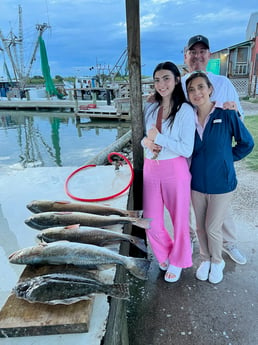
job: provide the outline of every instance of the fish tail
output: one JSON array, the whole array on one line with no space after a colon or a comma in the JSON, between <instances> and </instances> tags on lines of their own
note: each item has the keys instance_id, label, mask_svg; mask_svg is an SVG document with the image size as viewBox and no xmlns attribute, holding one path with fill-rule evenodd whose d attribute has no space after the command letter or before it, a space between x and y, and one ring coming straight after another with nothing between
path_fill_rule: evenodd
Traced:
<instances>
[{"instance_id":1,"label":"fish tail","mask_svg":"<svg viewBox=\"0 0 258 345\"><path fill-rule=\"evenodd\" d=\"M150 218L138 218L140 219L136 219L134 223L133 221L133 224L141 228L148 229L150 228L150 224L152 219Z\"/></svg>"},{"instance_id":2,"label":"fish tail","mask_svg":"<svg viewBox=\"0 0 258 345\"><path fill-rule=\"evenodd\" d=\"M147 276L150 264L150 261L144 258L133 258L131 257L130 263L131 264L127 265L127 268L131 274L138 278L143 280L147 280Z\"/></svg>"},{"instance_id":3,"label":"fish tail","mask_svg":"<svg viewBox=\"0 0 258 345\"><path fill-rule=\"evenodd\" d=\"M129 290L129 286L128 284L124 284L118 283L116 284L110 285L108 289L108 295L115 298L129 300L130 296Z\"/></svg>"},{"instance_id":4,"label":"fish tail","mask_svg":"<svg viewBox=\"0 0 258 345\"><path fill-rule=\"evenodd\" d=\"M129 217L138 218L142 217L143 213L143 211L141 210L127 210L128 215Z\"/></svg>"},{"instance_id":5,"label":"fish tail","mask_svg":"<svg viewBox=\"0 0 258 345\"><path fill-rule=\"evenodd\" d=\"M147 253L148 249L147 251L147 247L145 243L145 240L135 236L133 236L132 235L131 240L130 242L136 246L138 248L144 252Z\"/></svg>"}]
</instances>

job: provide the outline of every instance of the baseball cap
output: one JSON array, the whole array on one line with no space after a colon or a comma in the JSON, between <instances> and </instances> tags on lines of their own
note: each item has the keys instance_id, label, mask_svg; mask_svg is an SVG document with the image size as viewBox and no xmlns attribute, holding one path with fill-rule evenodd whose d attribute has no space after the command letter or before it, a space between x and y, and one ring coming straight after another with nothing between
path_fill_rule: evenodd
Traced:
<instances>
[{"instance_id":1,"label":"baseball cap","mask_svg":"<svg viewBox=\"0 0 258 345\"><path fill-rule=\"evenodd\" d=\"M197 35L192 37L191 37L188 42L187 49L191 49L192 48L194 44L198 43L202 43L207 46L208 50L209 48L209 42L208 38L204 37L206 36L201 35Z\"/></svg>"}]
</instances>

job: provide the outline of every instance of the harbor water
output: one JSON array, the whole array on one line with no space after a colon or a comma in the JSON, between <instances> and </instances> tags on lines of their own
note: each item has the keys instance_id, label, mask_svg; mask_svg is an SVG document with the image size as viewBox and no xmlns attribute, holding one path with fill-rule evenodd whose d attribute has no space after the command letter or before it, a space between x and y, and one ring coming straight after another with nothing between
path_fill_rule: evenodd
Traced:
<instances>
[{"instance_id":1,"label":"harbor water","mask_svg":"<svg viewBox=\"0 0 258 345\"><path fill-rule=\"evenodd\" d=\"M92 159L107 146L118 139L130 129L130 123L106 120L101 122L97 120L92 121L88 118L84 118L82 123L77 124L73 113L66 113L11 111L0 111L0 166L3 165L11 166L15 168L38 167L51 167L82 166L88 161Z\"/></svg>"}]
</instances>

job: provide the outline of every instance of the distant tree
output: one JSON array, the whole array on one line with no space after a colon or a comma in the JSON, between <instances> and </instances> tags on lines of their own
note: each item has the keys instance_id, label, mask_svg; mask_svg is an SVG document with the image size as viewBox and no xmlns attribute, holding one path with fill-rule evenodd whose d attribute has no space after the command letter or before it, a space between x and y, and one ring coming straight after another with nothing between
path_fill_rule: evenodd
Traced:
<instances>
[{"instance_id":1,"label":"distant tree","mask_svg":"<svg viewBox=\"0 0 258 345\"><path fill-rule=\"evenodd\" d=\"M34 76L30 79L39 79L43 80L44 79L43 76L35 75L37 76Z\"/></svg>"},{"instance_id":2,"label":"distant tree","mask_svg":"<svg viewBox=\"0 0 258 345\"><path fill-rule=\"evenodd\" d=\"M63 81L63 77L59 75L56 75L55 78L57 81L62 82Z\"/></svg>"}]
</instances>

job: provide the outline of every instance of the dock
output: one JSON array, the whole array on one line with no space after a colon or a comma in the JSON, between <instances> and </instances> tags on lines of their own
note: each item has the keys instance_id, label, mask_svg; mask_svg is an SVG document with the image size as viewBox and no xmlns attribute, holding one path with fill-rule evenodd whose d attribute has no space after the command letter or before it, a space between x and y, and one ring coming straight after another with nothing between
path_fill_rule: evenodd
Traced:
<instances>
[{"instance_id":1,"label":"dock","mask_svg":"<svg viewBox=\"0 0 258 345\"><path fill-rule=\"evenodd\" d=\"M27 110L34 111L53 111L74 113L76 118L76 123L81 123L81 118L113 119L130 121L129 108L130 101L129 98L123 98L121 99L116 99L109 105L104 101L97 101L95 107L96 108L89 107L92 106L92 101L76 100L54 100L50 99L42 100L41 99L37 100L16 99L14 100L0 100L0 110L19 110L23 111Z\"/></svg>"},{"instance_id":2,"label":"dock","mask_svg":"<svg viewBox=\"0 0 258 345\"><path fill-rule=\"evenodd\" d=\"M93 104L88 104L88 106L82 105L80 105L78 111L75 113L76 119L77 124L81 123L81 119L85 117L88 118L107 119L111 119L129 121L131 120L130 112L129 111L130 99L128 98L120 98L114 100L111 105L98 105L97 103L96 107L91 107L95 105Z\"/></svg>"}]
</instances>

